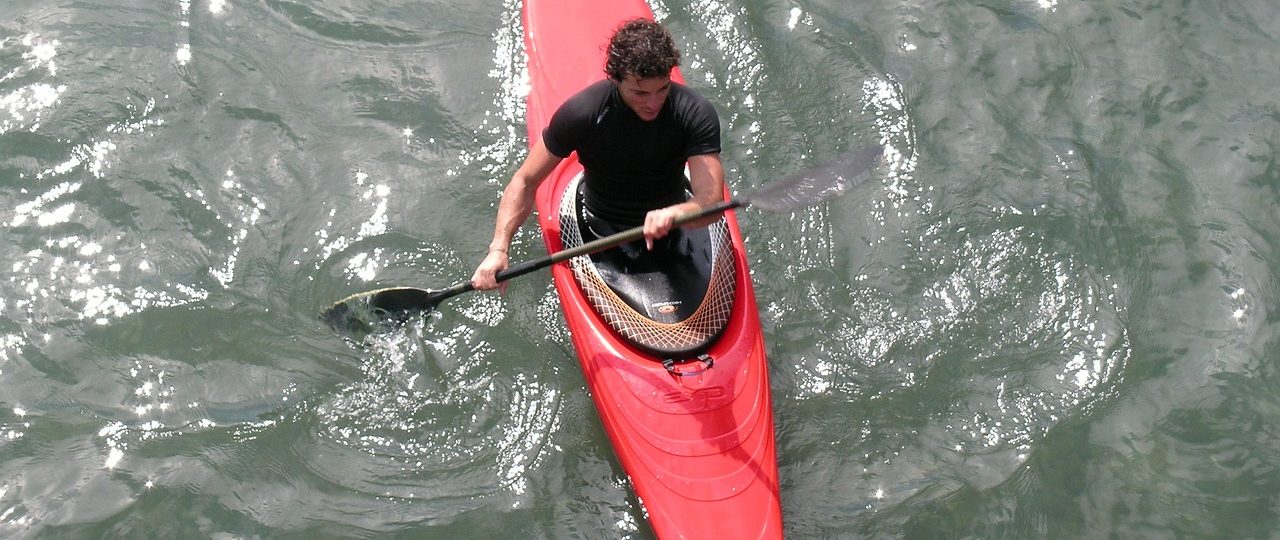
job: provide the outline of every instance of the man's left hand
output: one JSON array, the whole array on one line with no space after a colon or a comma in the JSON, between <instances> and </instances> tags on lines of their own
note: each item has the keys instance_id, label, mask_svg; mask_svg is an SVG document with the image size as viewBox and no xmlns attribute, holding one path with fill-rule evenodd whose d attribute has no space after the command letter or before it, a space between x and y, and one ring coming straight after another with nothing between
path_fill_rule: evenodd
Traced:
<instances>
[{"instance_id":1,"label":"man's left hand","mask_svg":"<svg viewBox=\"0 0 1280 540\"><path fill-rule=\"evenodd\" d=\"M652 251L654 241L667 235L674 226L676 219L685 212L684 205L677 205L669 207L663 208L651 211L647 214L643 228L645 238L646 248Z\"/></svg>"}]
</instances>

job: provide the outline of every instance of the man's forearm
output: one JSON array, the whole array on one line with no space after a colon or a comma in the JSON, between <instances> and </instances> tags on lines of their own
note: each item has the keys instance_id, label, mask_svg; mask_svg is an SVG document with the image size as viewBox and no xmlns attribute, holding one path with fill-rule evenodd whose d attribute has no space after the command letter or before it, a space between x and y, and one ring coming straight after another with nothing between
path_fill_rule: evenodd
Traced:
<instances>
[{"instance_id":1,"label":"man's forearm","mask_svg":"<svg viewBox=\"0 0 1280 540\"><path fill-rule=\"evenodd\" d=\"M511 240L519 229L532 213L534 198L534 190L529 187L529 183L522 178L517 177L512 180L504 191L498 209L493 237L489 246L489 250L498 250L506 252L509 248Z\"/></svg>"}]
</instances>

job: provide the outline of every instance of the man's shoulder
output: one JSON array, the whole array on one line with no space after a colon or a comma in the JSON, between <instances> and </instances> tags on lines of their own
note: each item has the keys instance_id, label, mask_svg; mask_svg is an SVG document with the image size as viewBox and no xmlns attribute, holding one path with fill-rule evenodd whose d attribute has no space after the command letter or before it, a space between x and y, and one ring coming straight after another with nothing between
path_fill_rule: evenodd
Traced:
<instances>
[{"instance_id":1,"label":"man's shoulder","mask_svg":"<svg viewBox=\"0 0 1280 540\"><path fill-rule=\"evenodd\" d=\"M706 115L718 115L713 103L699 92L684 84L673 82L671 92L669 96L676 111L681 114Z\"/></svg>"},{"instance_id":2,"label":"man's shoulder","mask_svg":"<svg viewBox=\"0 0 1280 540\"><path fill-rule=\"evenodd\" d=\"M548 149L555 155L566 158L572 151L577 149L582 137L586 136L612 91L612 82L606 79L590 85L568 98L555 112L543 133L543 139Z\"/></svg>"},{"instance_id":3,"label":"man's shoulder","mask_svg":"<svg viewBox=\"0 0 1280 540\"><path fill-rule=\"evenodd\" d=\"M607 79L602 79L583 88L573 95L568 98L563 106L592 107L596 106L604 100L609 97L613 90L613 82Z\"/></svg>"},{"instance_id":4,"label":"man's shoulder","mask_svg":"<svg viewBox=\"0 0 1280 540\"><path fill-rule=\"evenodd\" d=\"M683 96L693 99L700 99L705 100L705 99L700 92L690 87L688 84L674 81L671 82L672 89L672 94Z\"/></svg>"}]
</instances>

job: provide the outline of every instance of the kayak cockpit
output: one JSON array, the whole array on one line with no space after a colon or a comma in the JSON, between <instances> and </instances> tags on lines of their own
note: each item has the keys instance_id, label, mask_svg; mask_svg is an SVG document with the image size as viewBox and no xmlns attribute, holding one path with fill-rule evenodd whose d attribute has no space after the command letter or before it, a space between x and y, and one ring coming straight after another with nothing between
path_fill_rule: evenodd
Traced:
<instances>
[{"instance_id":1,"label":"kayak cockpit","mask_svg":"<svg viewBox=\"0 0 1280 540\"><path fill-rule=\"evenodd\" d=\"M570 262L576 281L596 313L625 341L662 359L684 359L708 349L723 332L733 311L736 284L733 249L726 221L722 218L708 227L675 230L648 250L642 240L587 256L574 258ZM561 240L565 249L617 232L609 224L584 216L580 175L566 186L560 207Z\"/></svg>"}]
</instances>

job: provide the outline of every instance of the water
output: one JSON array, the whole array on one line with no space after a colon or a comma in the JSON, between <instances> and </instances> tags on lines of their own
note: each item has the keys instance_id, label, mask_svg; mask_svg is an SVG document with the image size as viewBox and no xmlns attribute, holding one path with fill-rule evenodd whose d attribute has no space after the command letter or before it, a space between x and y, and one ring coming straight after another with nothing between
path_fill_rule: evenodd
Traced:
<instances>
[{"instance_id":1,"label":"water","mask_svg":"<svg viewBox=\"0 0 1280 540\"><path fill-rule=\"evenodd\" d=\"M525 151L519 2L45 2L5 0L0 32L0 254L0 537L177 537L645 538L652 535L598 424L546 274L520 278L505 294L460 296L427 320L359 346L342 341L315 318L329 301L384 284L442 286L467 276L487 245L496 196ZM749 190L872 140L887 145L890 160L879 176L836 202L790 215L742 212L771 357L785 523L790 538L1273 537L1280 531L1280 409L1276 321L1280 118L1280 10L1271 3L1009 0L982 3L735 0L653 1L685 51L685 76L721 108L732 186ZM531 225L516 238L517 259L543 254Z\"/></svg>"}]
</instances>

